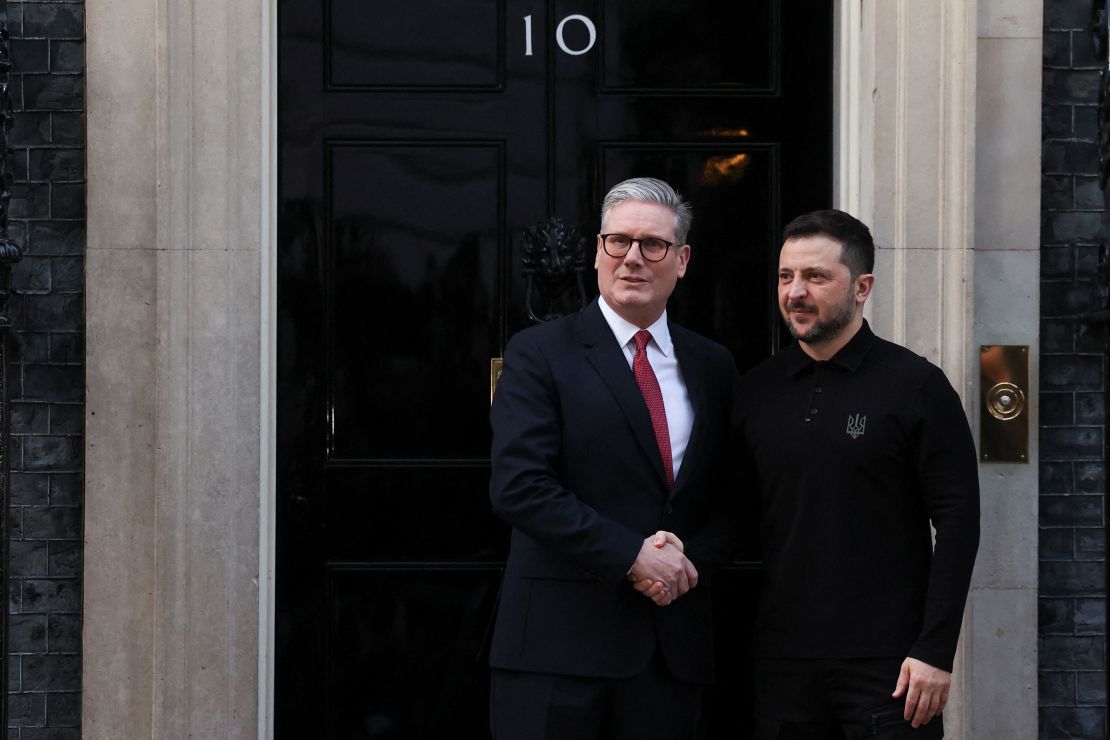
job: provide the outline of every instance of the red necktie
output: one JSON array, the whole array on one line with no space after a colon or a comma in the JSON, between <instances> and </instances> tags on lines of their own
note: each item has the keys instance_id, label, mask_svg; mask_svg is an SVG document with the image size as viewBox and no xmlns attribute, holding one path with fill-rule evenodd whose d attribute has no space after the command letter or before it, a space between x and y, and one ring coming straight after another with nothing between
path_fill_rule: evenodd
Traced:
<instances>
[{"instance_id":1,"label":"red necktie","mask_svg":"<svg viewBox=\"0 0 1110 740\"><path fill-rule=\"evenodd\" d=\"M649 362L646 347L652 336L646 329L635 333L636 350L633 362L633 372L648 408L664 467L668 488L672 488L674 483L673 465L666 412L658 380Z\"/></svg>"}]
</instances>

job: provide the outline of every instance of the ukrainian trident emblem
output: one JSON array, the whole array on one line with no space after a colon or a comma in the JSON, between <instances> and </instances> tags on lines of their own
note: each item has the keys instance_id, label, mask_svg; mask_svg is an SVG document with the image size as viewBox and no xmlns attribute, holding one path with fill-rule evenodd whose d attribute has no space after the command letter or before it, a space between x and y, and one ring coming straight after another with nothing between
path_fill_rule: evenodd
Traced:
<instances>
[{"instance_id":1,"label":"ukrainian trident emblem","mask_svg":"<svg viewBox=\"0 0 1110 740\"><path fill-rule=\"evenodd\" d=\"M856 439L864 434L867 417L856 414L853 418L850 414L848 418L846 433L854 439Z\"/></svg>"}]
</instances>

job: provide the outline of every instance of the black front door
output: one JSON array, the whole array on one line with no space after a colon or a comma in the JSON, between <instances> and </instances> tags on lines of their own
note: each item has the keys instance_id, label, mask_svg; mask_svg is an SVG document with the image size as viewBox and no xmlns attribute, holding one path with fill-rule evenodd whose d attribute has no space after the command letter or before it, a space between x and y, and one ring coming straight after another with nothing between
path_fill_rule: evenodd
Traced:
<instances>
[{"instance_id":1,"label":"black front door","mask_svg":"<svg viewBox=\"0 0 1110 740\"><path fill-rule=\"evenodd\" d=\"M713 3L694 0L282 0L279 12L279 158L277 624L276 727L279 738L487 738L485 648L507 544L507 528L491 516L487 497L491 358L499 357L509 335L527 325L519 250L523 230L553 215L577 227L594 242L601 196L613 183L632 175L661 176L694 202L691 268L671 302L675 319L730 346L741 369L766 357L779 342L771 279L779 229L793 215L831 203L831 2L757 0ZM748 630L757 579L754 569L741 563L715 583L721 682L709 698L707 737L744 737Z\"/></svg>"}]
</instances>

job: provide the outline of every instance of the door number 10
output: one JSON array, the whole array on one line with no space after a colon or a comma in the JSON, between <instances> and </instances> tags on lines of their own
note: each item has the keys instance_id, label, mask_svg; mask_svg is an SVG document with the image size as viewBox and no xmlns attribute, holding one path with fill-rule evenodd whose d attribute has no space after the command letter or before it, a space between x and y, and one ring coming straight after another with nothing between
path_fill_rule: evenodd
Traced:
<instances>
[{"instance_id":1,"label":"door number 10","mask_svg":"<svg viewBox=\"0 0 1110 740\"><path fill-rule=\"evenodd\" d=\"M563 18L556 28L555 37L557 44L564 53L575 56L582 55L591 50L596 42L597 36L595 24L587 17L579 14L572 14ZM588 44L583 48L575 50L567 46L564 37L564 30L568 23L573 21L578 22L584 25L587 31L589 39ZM527 14L524 18L525 38L525 56L533 56L532 39L532 16Z\"/></svg>"}]
</instances>

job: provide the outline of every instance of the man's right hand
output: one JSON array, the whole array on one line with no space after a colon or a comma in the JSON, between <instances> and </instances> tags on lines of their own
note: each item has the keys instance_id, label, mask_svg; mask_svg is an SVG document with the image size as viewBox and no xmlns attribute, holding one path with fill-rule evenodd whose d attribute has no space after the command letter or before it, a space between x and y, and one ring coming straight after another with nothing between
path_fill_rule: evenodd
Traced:
<instances>
[{"instance_id":1,"label":"man's right hand","mask_svg":"<svg viewBox=\"0 0 1110 740\"><path fill-rule=\"evenodd\" d=\"M645 540L629 574L629 580L633 582L635 588L661 606L666 605L696 586L698 581L697 568L683 555L683 542L672 533L660 531Z\"/></svg>"}]
</instances>

